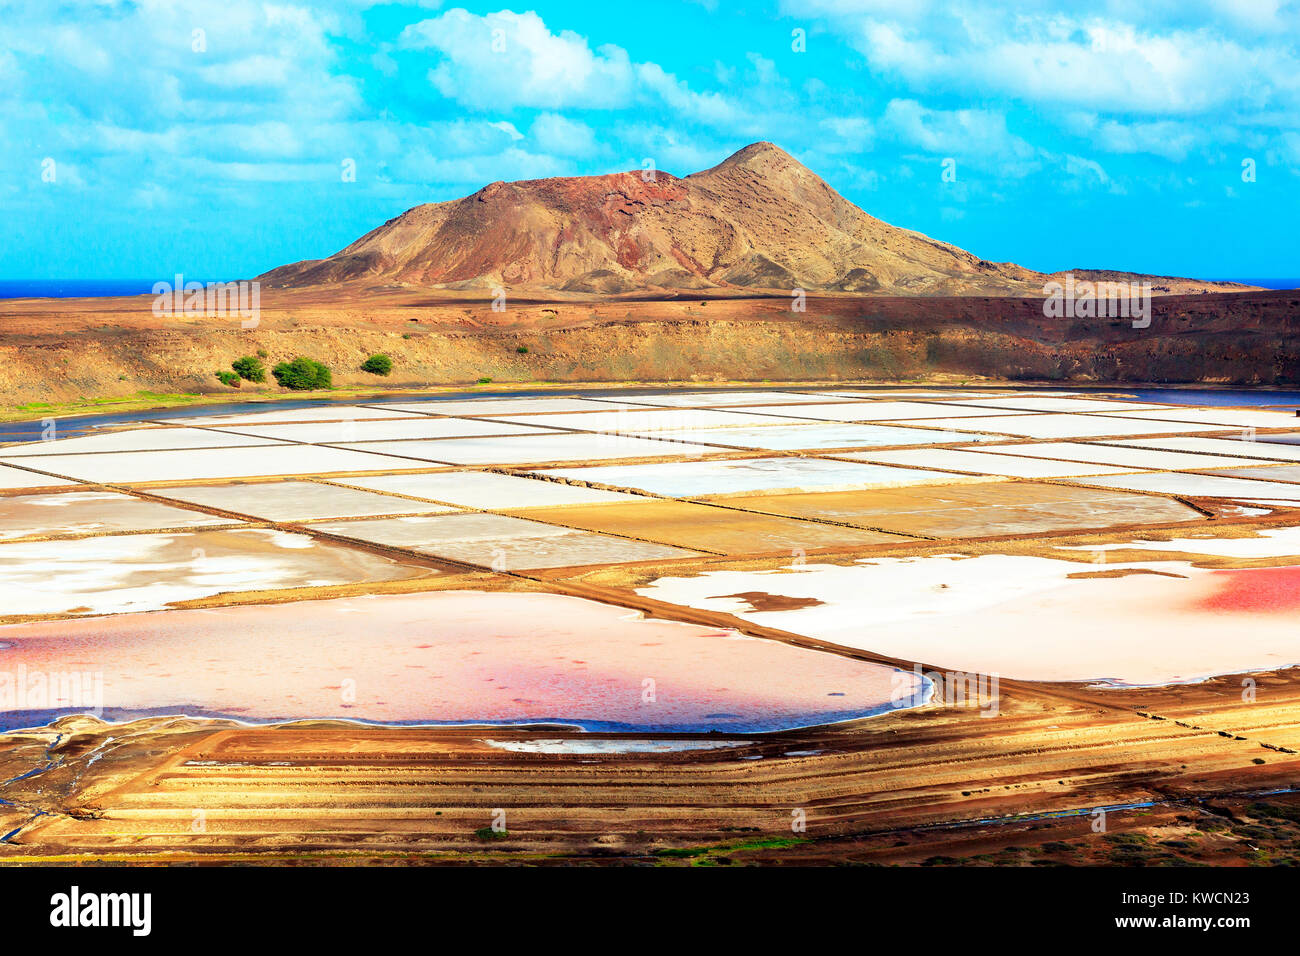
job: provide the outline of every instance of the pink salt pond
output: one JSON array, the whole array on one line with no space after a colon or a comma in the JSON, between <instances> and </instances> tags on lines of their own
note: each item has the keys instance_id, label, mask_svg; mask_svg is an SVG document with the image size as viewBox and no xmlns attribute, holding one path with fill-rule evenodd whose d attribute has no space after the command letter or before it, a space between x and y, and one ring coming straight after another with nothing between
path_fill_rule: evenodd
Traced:
<instances>
[{"instance_id":1,"label":"pink salt pond","mask_svg":"<svg viewBox=\"0 0 1300 956\"><path fill-rule=\"evenodd\" d=\"M1213 570L1180 560L1083 562L1019 555L982 554L866 559L848 566L806 564L779 571L712 571L690 577L661 578L639 592L665 602L733 614L754 624L772 626L828 642L963 673L1038 681L1098 682L1119 686L1152 686L1198 681L1214 676L1275 670L1300 665L1296 625L1300 602L1300 565ZM1153 547L1189 554L1290 555L1298 536L1278 530L1257 538L1185 539L1117 544L1108 547Z\"/></svg>"},{"instance_id":2,"label":"pink salt pond","mask_svg":"<svg viewBox=\"0 0 1300 956\"><path fill-rule=\"evenodd\" d=\"M648 619L626 609L558 594L456 592L352 598L278 605L171 611L0 627L0 729L41 725L59 714L101 711L111 721L158 713L222 717L257 723L309 718L332 718L395 724L501 724L562 723L590 730L741 733L773 731L846 720L923 702L929 682L890 667L695 625ZM61 700L55 689L60 679L70 682Z\"/></svg>"},{"instance_id":3,"label":"pink salt pond","mask_svg":"<svg viewBox=\"0 0 1300 956\"><path fill-rule=\"evenodd\" d=\"M1210 572L1209 578L1214 590L1199 600L1198 607L1203 610L1225 612L1293 614L1300 610L1300 566L1285 566L1272 568L1228 569Z\"/></svg>"}]
</instances>

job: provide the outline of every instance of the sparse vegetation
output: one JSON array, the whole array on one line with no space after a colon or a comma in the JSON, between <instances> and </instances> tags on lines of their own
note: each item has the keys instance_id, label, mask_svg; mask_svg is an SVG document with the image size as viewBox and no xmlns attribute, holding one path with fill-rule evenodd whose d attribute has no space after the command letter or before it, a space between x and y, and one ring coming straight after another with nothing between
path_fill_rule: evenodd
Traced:
<instances>
[{"instance_id":1,"label":"sparse vegetation","mask_svg":"<svg viewBox=\"0 0 1300 956\"><path fill-rule=\"evenodd\" d=\"M700 856L709 852L710 848L704 847L694 847L692 848L662 848L654 850L654 855L662 857L673 858L691 858Z\"/></svg>"},{"instance_id":2,"label":"sparse vegetation","mask_svg":"<svg viewBox=\"0 0 1300 956\"><path fill-rule=\"evenodd\" d=\"M528 354L529 350L527 346L523 345L519 345L516 350L518 354Z\"/></svg>"},{"instance_id":3,"label":"sparse vegetation","mask_svg":"<svg viewBox=\"0 0 1300 956\"><path fill-rule=\"evenodd\" d=\"M217 378L225 385L236 388L240 387L241 381L240 376L231 371L220 370L215 373Z\"/></svg>"},{"instance_id":4,"label":"sparse vegetation","mask_svg":"<svg viewBox=\"0 0 1300 956\"><path fill-rule=\"evenodd\" d=\"M382 376L389 375L393 367L393 363L391 358L385 354L381 353L376 353L368 358L361 366L361 370L365 372Z\"/></svg>"},{"instance_id":5,"label":"sparse vegetation","mask_svg":"<svg viewBox=\"0 0 1300 956\"><path fill-rule=\"evenodd\" d=\"M475 836L480 840L487 841L505 839L509 833L505 830L495 830L492 826L488 826L479 829L475 831Z\"/></svg>"},{"instance_id":6,"label":"sparse vegetation","mask_svg":"<svg viewBox=\"0 0 1300 956\"><path fill-rule=\"evenodd\" d=\"M729 855L749 851L779 850L808 843L805 838L781 838L763 838L719 845L675 848L657 848L652 851L654 856L667 860L678 859L690 860L693 866L731 865L733 861Z\"/></svg>"},{"instance_id":7,"label":"sparse vegetation","mask_svg":"<svg viewBox=\"0 0 1300 956\"><path fill-rule=\"evenodd\" d=\"M257 383L265 382L266 376L266 370L264 365L258 357L250 355L241 357L233 362L231 366L234 372L242 379Z\"/></svg>"},{"instance_id":8,"label":"sparse vegetation","mask_svg":"<svg viewBox=\"0 0 1300 956\"><path fill-rule=\"evenodd\" d=\"M493 380L489 377L482 377L478 379L476 384L490 384Z\"/></svg>"},{"instance_id":9,"label":"sparse vegetation","mask_svg":"<svg viewBox=\"0 0 1300 956\"><path fill-rule=\"evenodd\" d=\"M330 370L324 364L303 356L299 356L291 362L281 362L272 369L272 374L280 386L292 390L328 389L332 387L332 376Z\"/></svg>"}]
</instances>

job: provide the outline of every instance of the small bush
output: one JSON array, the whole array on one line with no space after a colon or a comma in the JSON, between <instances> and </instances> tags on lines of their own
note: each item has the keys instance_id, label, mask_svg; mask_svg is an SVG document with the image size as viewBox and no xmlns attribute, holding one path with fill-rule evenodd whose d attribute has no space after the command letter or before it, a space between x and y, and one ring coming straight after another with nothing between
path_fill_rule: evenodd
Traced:
<instances>
[{"instance_id":1,"label":"small bush","mask_svg":"<svg viewBox=\"0 0 1300 956\"><path fill-rule=\"evenodd\" d=\"M215 373L217 378L225 385L239 389L241 381L238 375L230 371L220 370Z\"/></svg>"},{"instance_id":2,"label":"small bush","mask_svg":"<svg viewBox=\"0 0 1300 956\"><path fill-rule=\"evenodd\" d=\"M495 830L490 826L479 829L475 831L475 835L479 840L488 841L507 838L507 831L503 830Z\"/></svg>"},{"instance_id":3,"label":"small bush","mask_svg":"<svg viewBox=\"0 0 1300 956\"><path fill-rule=\"evenodd\" d=\"M362 371L382 376L388 376L393 368L393 363L390 357L382 353L371 355L361 366Z\"/></svg>"},{"instance_id":4,"label":"small bush","mask_svg":"<svg viewBox=\"0 0 1300 956\"><path fill-rule=\"evenodd\" d=\"M269 353L264 349L258 349L256 354L260 358L264 359L269 357Z\"/></svg>"},{"instance_id":5,"label":"small bush","mask_svg":"<svg viewBox=\"0 0 1300 956\"><path fill-rule=\"evenodd\" d=\"M330 370L323 363L301 356L292 361L279 363L272 369L272 374L280 386L293 390L326 389L332 387L332 376Z\"/></svg>"},{"instance_id":6,"label":"small bush","mask_svg":"<svg viewBox=\"0 0 1300 956\"><path fill-rule=\"evenodd\" d=\"M242 356L233 362L231 366L234 371L239 377L249 381L258 383L266 381L266 368L257 356Z\"/></svg>"},{"instance_id":7,"label":"small bush","mask_svg":"<svg viewBox=\"0 0 1300 956\"><path fill-rule=\"evenodd\" d=\"M521 345L516 348L517 353L522 354L528 354L529 350L527 346Z\"/></svg>"},{"instance_id":8,"label":"small bush","mask_svg":"<svg viewBox=\"0 0 1300 956\"><path fill-rule=\"evenodd\" d=\"M482 377L477 380L477 384L488 384L492 382L492 379L489 377Z\"/></svg>"}]
</instances>

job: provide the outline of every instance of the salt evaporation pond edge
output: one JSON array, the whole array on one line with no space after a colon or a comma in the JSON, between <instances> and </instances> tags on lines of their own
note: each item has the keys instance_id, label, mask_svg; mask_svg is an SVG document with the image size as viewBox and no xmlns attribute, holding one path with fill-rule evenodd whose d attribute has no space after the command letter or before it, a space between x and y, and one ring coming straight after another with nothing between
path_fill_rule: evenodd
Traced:
<instances>
[{"instance_id":1,"label":"salt evaporation pond edge","mask_svg":"<svg viewBox=\"0 0 1300 956\"><path fill-rule=\"evenodd\" d=\"M933 693L929 680L899 668L744 634L655 617L621 606L549 593L442 591L214 609L173 611L5 626L0 665L8 663L8 708L0 712L0 731L43 725L61 716L87 713L116 722L152 717L188 717L227 720L252 726L318 721L409 727L557 726L612 733L768 733L818 727L924 704ZM94 672L97 691L76 696L17 692L14 667L31 674ZM362 693L350 701L332 696L351 676ZM645 673L655 675L659 698L641 699ZM270 646L249 629L250 620L278 635ZM353 630L348 614L366 612L367 633ZM550 620L545 629L521 631L518 620ZM827 697L848 696L847 706L828 706ZM485 614L481 601L490 594L496 600ZM510 700L485 692L512 689ZM251 652L261 666L246 667Z\"/></svg>"}]
</instances>

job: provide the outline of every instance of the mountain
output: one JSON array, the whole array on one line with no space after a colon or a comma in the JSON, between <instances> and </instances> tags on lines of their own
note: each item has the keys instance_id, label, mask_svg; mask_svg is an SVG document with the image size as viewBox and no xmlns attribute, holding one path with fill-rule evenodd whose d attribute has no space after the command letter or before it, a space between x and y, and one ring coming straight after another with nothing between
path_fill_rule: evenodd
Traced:
<instances>
[{"instance_id":1,"label":"mountain","mask_svg":"<svg viewBox=\"0 0 1300 956\"><path fill-rule=\"evenodd\" d=\"M788 293L797 287L812 292L918 296L989 295L1040 295L1049 276L1009 263L992 263L954 246L875 219L838 194L827 183L774 144L760 141L739 151L715 167L681 178L659 170L650 180L639 171L593 176L492 183L463 199L417 206L374 230L331 257L282 266L259 277L270 288L316 287L344 283L429 288L602 294L671 293L681 290L732 290ZM1163 292L1242 291L1246 286L1162 278L1152 284ZM1108 271L1107 279L1146 278Z\"/></svg>"}]
</instances>

